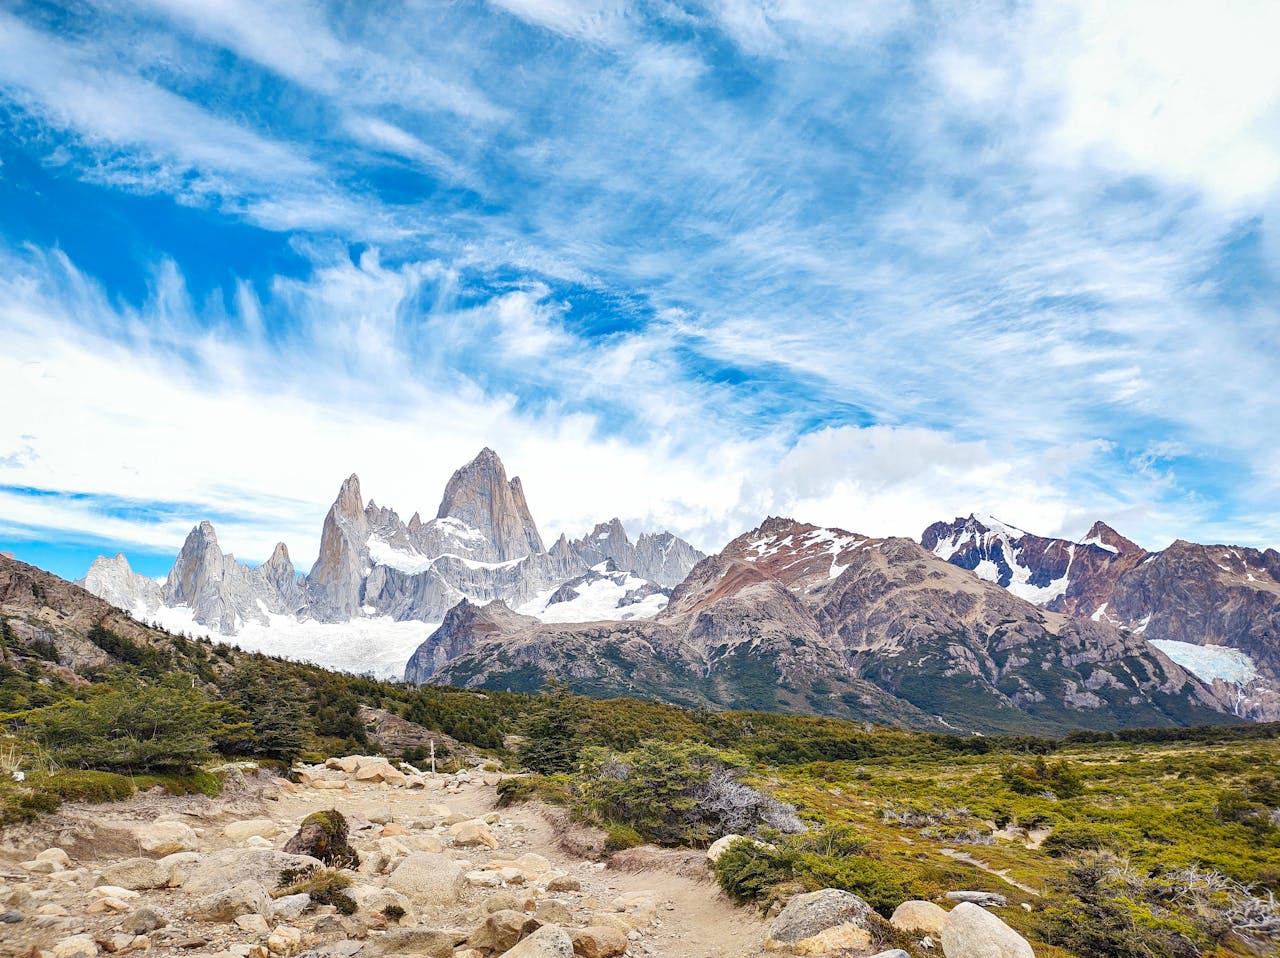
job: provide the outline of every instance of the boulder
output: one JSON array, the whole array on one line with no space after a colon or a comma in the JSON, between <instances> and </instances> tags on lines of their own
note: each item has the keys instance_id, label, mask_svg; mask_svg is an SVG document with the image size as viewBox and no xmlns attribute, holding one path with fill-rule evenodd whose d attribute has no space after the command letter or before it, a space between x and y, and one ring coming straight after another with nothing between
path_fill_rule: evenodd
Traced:
<instances>
[{"instance_id":1,"label":"boulder","mask_svg":"<svg viewBox=\"0 0 1280 958\"><path fill-rule=\"evenodd\" d=\"M287 869L297 870L321 867L322 863L318 859L308 856L290 854L272 849L254 849L228 848L209 854L193 865L181 883L183 888L195 895L212 894L241 882L253 881L272 889L278 885L281 872Z\"/></svg>"},{"instance_id":2,"label":"boulder","mask_svg":"<svg viewBox=\"0 0 1280 958\"><path fill-rule=\"evenodd\" d=\"M574 954L572 938L566 930L558 926L549 924L543 926L521 941L505 953L501 958L571 958Z\"/></svg>"},{"instance_id":3,"label":"boulder","mask_svg":"<svg viewBox=\"0 0 1280 958\"><path fill-rule=\"evenodd\" d=\"M56 847L52 847L42 851L35 856L35 860L40 861L49 861L54 862L61 868L71 868L71 862L70 858L66 851L61 848Z\"/></svg>"},{"instance_id":4,"label":"boulder","mask_svg":"<svg viewBox=\"0 0 1280 958\"><path fill-rule=\"evenodd\" d=\"M354 773L358 768L360 764L360 756L347 756L345 757L331 757L326 760L324 764L328 769L341 771L348 774Z\"/></svg>"},{"instance_id":5,"label":"boulder","mask_svg":"<svg viewBox=\"0 0 1280 958\"><path fill-rule=\"evenodd\" d=\"M51 953L54 958L95 958L98 954L98 947L92 935L86 934L80 934L59 940L53 947Z\"/></svg>"},{"instance_id":6,"label":"boulder","mask_svg":"<svg viewBox=\"0 0 1280 958\"><path fill-rule=\"evenodd\" d=\"M600 926L587 926L589 927L572 930L571 940L574 953L582 958L614 958L621 955L626 951L628 944L627 934L618 929Z\"/></svg>"},{"instance_id":7,"label":"boulder","mask_svg":"<svg viewBox=\"0 0 1280 958\"><path fill-rule=\"evenodd\" d=\"M457 902L464 884L464 871L462 866L443 854L427 852L414 852L402 859L387 879L387 886L417 902L436 904L453 904Z\"/></svg>"},{"instance_id":8,"label":"boulder","mask_svg":"<svg viewBox=\"0 0 1280 958\"><path fill-rule=\"evenodd\" d=\"M362 952L363 955L375 956L387 954L404 955L425 955L429 958L453 958L455 948L467 939L466 931L420 927L392 928L383 935L368 942Z\"/></svg>"},{"instance_id":9,"label":"boulder","mask_svg":"<svg viewBox=\"0 0 1280 958\"><path fill-rule=\"evenodd\" d=\"M275 836L279 831L279 827L275 822L268 819L252 819L229 823L223 830L224 836L234 841L241 841L253 837L257 837L266 839Z\"/></svg>"},{"instance_id":10,"label":"boulder","mask_svg":"<svg viewBox=\"0 0 1280 958\"><path fill-rule=\"evenodd\" d=\"M182 822L170 821L159 821L136 826L131 830L142 851L158 856L166 856L178 852L193 851L199 848L200 838L191 827Z\"/></svg>"},{"instance_id":11,"label":"boulder","mask_svg":"<svg viewBox=\"0 0 1280 958\"><path fill-rule=\"evenodd\" d=\"M727 834L716 840L708 847L706 855L709 861L715 862L732 843L744 837L736 834Z\"/></svg>"},{"instance_id":12,"label":"boulder","mask_svg":"<svg viewBox=\"0 0 1280 958\"><path fill-rule=\"evenodd\" d=\"M554 899L547 899L538 902L535 911L535 917L542 923L558 924L562 925L569 924L572 920L572 915L568 907L564 902Z\"/></svg>"},{"instance_id":13,"label":"boulder","mask_svg":"<svg viewBox=\"0 0 1280 958\"><path fill-rule=\"evenodd\" d=\"M280 958L288 958L301 952L303 935L300 929L285 925L279 925L269 935L266 942L266 948L270 954L280 956Z\"/></svg>"},{"instance_id":14,"label":"boulder","mask_svg":"<svg viewBox=\"0 0 1280 958\"><path fill-rule=\"evenodd\" d=\"M576 892L581 890L581 884L579 880L569 876L561 875L553 878L547 883L546 888L548 892Z\"/></svg>"},{"instance_id":15,"label":"boulder","mask_svg":"<svg viewBox=\"0 0 1280 958\"><path fill-rule=\"evenodd\" d=\"M187 909L188 917L198 920L230 922L242 915L255 914L266 916L272 914L272 901L261 881L247 880L207 895L194 901Z\"/></svg>"},{"instance_id":16,"label":"boulder","mask_svg":"<svg viewBox=\"0 0 1280 958\"><path fill-rule=\"evenodd\" d=\"M914 931L930 935L938 935L947 918L947 912L935 903L921 900L908 900L899 905L895 910L890 920L891 925L897 930L909 932Z\"/></svg>"},{"instance_id":17,"label":"boulder","mask_svg":"<svg viewBox=\"0 0 1280 958\"><path fill-rule=\"evenodd\" d=\"M163 888L169 886L173 873L172 867L166 865L164 861L147 858L131 858L116 862L106 867L98 876L98 884L122 887L131 890Z\"/></svg>"},{"instance_id":18,"label":"boulder","mask_svg":"<svg viewBox=\"0 0 1280 958\"><path fill-rule=\"evenodd\" d=\"M312 903L309 893L301 893L277 898L273 900L271 917L276 920L290 921L298 919Z\"/></svg>"},{"instance_id":19,"label":"boulder","mask_svg":"<svg viewBox=\"0 0 1280 958\"><path fill-rule=\"evenodd\" d=\"M303 821L298 831L284 846L284 852L295 855L306 855L337 867L359 868L359 856L348 840L348 827L345 817L334 808L309 814Z\"/></svg>"},{"instance_id":20,"label":"boulder","mask_svg":"<svg viewBox=\"0 0 1280 958\"><path fill-rule=\"evenodd\" d=\"M876 919L870 906L860 898L845 891L834 889L824 889L792 898L770 925L765 943L768 950L783 951L797 955L820 955L840 951L864 951L869 948Z\"/></svg>"},{"instance_id":21,"label":"boulder","mask_svg":"<svg viewBox=\"0 0 1280 958\"><path fill-rule=\"evenodd\" d=\"M976 904L961 902L949 913L941 931L941 939L945 958L1034 958L1033 950L1027 941L1000 919Z\"/></svg>"},{"instance_id":22,"label":"boulder","mask_svg":"<svg viewBox=\"0 0 1280 958\"><path fill-rule=\"evenodd\" d=\"M501 953L505 952L540 928L543 922L521 911L509 910L499 910L488 915L484 922L469 938L467 943L469 947Z\"/></svg>"},{"instance_id":23,"label":"boulder","mask_svg":"<svg viewBox=\"0 0 1280 958\"><path fill-rule=\"evenodd\" d=\"M487 825L481 821L469 820L452 825L449 829L454 845L463 847L484 845L491 849L498 848L499 843Z\"/></svg>"},{"instance_id":24,"label":"boulder","mask_svg":"<svg viewBox=\"0 0 1280 958\"><path fill-rule=\"evenodd\" d=\"M168 922L167 917L156 908L144 905L127 915L123 920L121 926L123 931L135 935L142 935L166 926Z\"/></svg>"},{"instance_id":25,"label":"boulder","mask_svg":"<svg viewBox=\"0 0 1280 958\"><path fill-rule=\"evenodd\" d=\"M892 950L883 951L871 956L871 958L910 958L909 953L901 949L890 949Z\"/></svg>"}]
</instances>

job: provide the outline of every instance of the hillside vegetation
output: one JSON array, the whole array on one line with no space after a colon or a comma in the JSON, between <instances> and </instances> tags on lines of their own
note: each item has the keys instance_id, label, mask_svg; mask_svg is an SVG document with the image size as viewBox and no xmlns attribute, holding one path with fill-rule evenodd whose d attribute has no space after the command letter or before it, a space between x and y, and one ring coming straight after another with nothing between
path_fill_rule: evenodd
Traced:
<instances>
[{"instance_id":1,"label":"hillside vegetation","mask_svg":"<svg viewBox=\"0 0 1280 958\"><path fill-rule=\"evenodd\" d=\"M745 907L765 907L799 890L834 887L858 893L886 917L900 901L960 890L997 892L1013 903L1005 917L1037 946L1037 955L1166 956L1274 954L1280 931L1280 724L1075 733L1056 739L1022 736L964 737L777 713L703 711L631 699L592 700L554 685L540 694L414 687L340 674L146 628L106 605L55 612L51 586L32 576L27 606L16 604L11 580L0 619L0 824L33 818L67 800L115 800L158 785L175 792L217 792L217 764L244 757L278 765L350 752L395 751L378 742L361 716L368 708L433 732L444 767L466 751L529 773L503 785L505 803L539 797L604 830L612 851L645 842L701 847L729 833L761 840L733 842L715 867L724 890ZM406 746L398 757L421 760L421 746Z\"/></svg>"}]
</instances>

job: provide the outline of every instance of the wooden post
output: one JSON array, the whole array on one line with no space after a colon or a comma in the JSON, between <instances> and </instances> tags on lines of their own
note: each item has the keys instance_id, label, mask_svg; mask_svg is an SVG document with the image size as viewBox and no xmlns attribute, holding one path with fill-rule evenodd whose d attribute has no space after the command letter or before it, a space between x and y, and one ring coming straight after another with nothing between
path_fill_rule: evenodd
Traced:
<instances>
[{"instance_id":1,"label":"wooden post","mask_svg":"<svg viewBox=\"0 0 1280 958\"><path fill-rule=\"evenodd\" d=\"M429 739L430 749L430 756L431 773L434 778L436 772L435 749L434 739Z\"/></svg>"}]
</instances>

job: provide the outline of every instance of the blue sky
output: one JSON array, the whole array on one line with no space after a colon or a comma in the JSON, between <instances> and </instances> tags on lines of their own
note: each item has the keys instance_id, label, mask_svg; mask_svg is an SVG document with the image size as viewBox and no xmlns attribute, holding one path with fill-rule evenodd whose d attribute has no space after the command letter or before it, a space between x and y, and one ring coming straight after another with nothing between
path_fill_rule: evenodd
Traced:
<instances>
[{"instance_id":1,"label":"blue sky","mask_svg":"<svg viewBox=\"0 0 1280 958\"><path fill-rule=\"evenodd\" d=\"M363 5L235 0L121 0L66 4L16 2L0 12L0 548L77 576L96 553L123 550L147 573L161 574L192 523L212 518L225 548L258 562L283 538L303 569L314 558L323 512L350 471L379 503L432 513L450 471L489 444L521 475L544 534L577 533L616 513L634 529L668 527L710 550L774 512L873 534L917 535L929 521L980 510L1041 533L1079 536L1099 516L1152 548L1177 538L1280 545L1279 390L1280 67L1268 46L1280 28L1274 4L828 2L811 0L413 2Z\"/></svg>"}]
</instances>

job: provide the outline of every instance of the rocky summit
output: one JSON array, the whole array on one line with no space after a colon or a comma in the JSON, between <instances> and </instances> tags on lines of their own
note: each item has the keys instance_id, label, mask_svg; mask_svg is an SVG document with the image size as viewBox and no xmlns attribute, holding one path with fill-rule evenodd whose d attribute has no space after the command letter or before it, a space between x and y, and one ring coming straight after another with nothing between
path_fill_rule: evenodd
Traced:
<instances>
[{"instance_id":1,"label":"rocky summit","mask_svg":"<svg viewBox=\"0 0 1280 958\"><path fill-rule=\"evenodd\" d=\"M933 524L924 531L921 544L932 553L1045 609L1107 624L1141 637L1211 686L1238 716L1274 722L1280 715L1280 552L1227 545L1207 545L1178 540L1162 551L1148 552L1100 521L1079 542L1033 535L994 519L972 516Z\"/></svg>"},{"instance_id":2,"label":"rocky summit","mask_svg":"<svg viewBox=\"0 0 1280 958\"><path fill-rule=\"evenodd\" d=\"M201 521L192 530L163 584L134 573L124 555L97 558L81 583L88 590L139 618L182 630L237 636L250 627L284 630L319 626L369 620L374 623L439 623L458 603L501 601L535 615L548 614L557 621L578 618L628 618L653 614L664 606L671 587L679 583L704 554L670 532L644 533L634 543L616 517L576 540L563 536L546 549L518 477L508 478L504 463L487 447L449 478L434 518L423 520L417 512L406 523L395 510L365 499L358 475L350 475L341 485L323 523L319 555L306 576L296 574L287 546L280 542L267 562L252 568L221 549L213 524ZM281 650L267 639L260 643L270 651ZM406 658L402 655L394 670L398 675ZM608 572L591 571L608 562Z\"/></svg>"}]
</instances>

